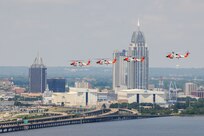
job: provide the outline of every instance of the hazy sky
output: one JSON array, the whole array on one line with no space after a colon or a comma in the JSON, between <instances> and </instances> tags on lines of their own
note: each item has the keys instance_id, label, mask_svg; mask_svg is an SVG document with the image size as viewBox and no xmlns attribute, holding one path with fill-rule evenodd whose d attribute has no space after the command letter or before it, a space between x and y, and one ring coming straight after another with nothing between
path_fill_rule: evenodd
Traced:
<instances>
[{"instance_id":1,"label":"hazy sky","mask_svg":"<svg viewBox=\"0 0 204 136\"><path fill-rule=\"evenodd\" d=\"M88 59L104 57L112 57L112 52L115 50L127 49L130 43L132 32L137 29L137 19L140 18L141 29L144 33L150 54L150 67L176 67L177 64L181 67L204 67L204 63L202 59L204 58L204 0L0 0L0 66L30 66L33 62L38 50L43 58L44 62L47 66L68 66L69 60L76 59ZM171 60L165 58L165 54L172 51L176 51L183 53L187 51L191 52L189 59Z\"/></svg>"}]
</instances>

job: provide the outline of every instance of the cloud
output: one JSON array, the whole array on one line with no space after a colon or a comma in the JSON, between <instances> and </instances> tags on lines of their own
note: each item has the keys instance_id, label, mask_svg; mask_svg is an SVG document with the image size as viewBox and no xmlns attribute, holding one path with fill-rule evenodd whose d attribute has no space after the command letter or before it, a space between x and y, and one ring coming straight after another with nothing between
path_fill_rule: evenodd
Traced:
<instances>
[{"instance_id":1,"label":"cloud","mask_svg":"<svg viewBox=\"0 0 204 136\"><path fill-rule=\"evenodd\" d=\"M76 57L82 58L98 56L104 57L111 56L114 49L127 49L131 38L132 31L137 30L137 19L140 18L141 30L144 32L147 43L150 50L151 66L172 66L166 61L161 65L164 59L160 56L164 56L166 52L173 50L184 51L188 50L193 53L190 58L192 58L192 65L197 66L203 66L203 63L200 63L195 55L199 55L199 58L204 58L204 55L201 49L204 42L203 37L202 39L204 28L204 19L202 18L204 10L204 0L154 0L150 1L128 0L128 2L123 0L106 0L102 1L96 0L8 0L0 0L0 31L1 38L0 43L0 65L30 65L30 61L35 57L37 50L40 50L46 59L46 64L51 65L64 65L63 58L69 58L73 59ZM60 61L52 61L56 56ZM13 60L13 56L20 61Z\"/></svg>"},{"instance_id":2,"label":"cloud","mask_svg":"<svg viewBox=\"0 0 204 136\"><path fill-rule=\"evenodd\" d=\"M181 11L190 12L201 12L202 11L203 13L204 5L204 1L202 0L184 0L186 1L182 0L184 1L180 1L177 7L177 9L180 9Z\"/></svg>"}]
</instances>

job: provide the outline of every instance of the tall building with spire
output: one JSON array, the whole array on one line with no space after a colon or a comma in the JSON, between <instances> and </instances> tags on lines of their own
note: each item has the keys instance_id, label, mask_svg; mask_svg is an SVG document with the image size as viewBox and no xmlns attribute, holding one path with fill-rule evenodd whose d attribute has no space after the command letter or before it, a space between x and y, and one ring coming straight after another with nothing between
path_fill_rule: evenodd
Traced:
<instances>
[{"instance_id":1,"label":"tall building with spire","mask_svg":"<svg viewBox=\"0 0 204 136\"><path fill-rule=\"evenodd\" d=\"M148 83L149 65L149 52L147 47L146 44L145 38L143 33L140 29L139 19L138 21L138 30L133 32L131 42L128 49L128 56L139 58L145 57L145 60L142 62L129 62L127 66L127 78L128 76L127 87L129 89L147 89L148 87Z\"/></svg>"},{"instance_id":2,"label":"tall building with spire","mask_svg":"<svg viewBox=\"0 0 204 136\"><path fill-rule=\"evenodd\" d=\"M29 91L32 93L43 93L45 91L47 82L47 69L45 65L44 66L42 58L38 56L39 55L35 58L34 62L29 69Z\"/></svg>"},{"instance_id":3,"label":"tall building with spire","mask_svg":"<svg viewBox=\"0 0 204 136\"><path fill-rule=\"evenodd\" d=\"M113 54L113 58L116 58L117 60L118 61L114 64L113 65L113 89L116 92L122 89L148 89L149 60L149 52L147 47L146 44L145 38L143 33L140 29L140 24L138 19L138 30L133 32L131 42L129 46L128 50L119 51L115 51ZM131 62L124 61L124 58L128 56L135 57L139 59L142 59L140 58L145 57L145 59L143 62L139 62L129 61Z\"/></svg>"}]
</instances>

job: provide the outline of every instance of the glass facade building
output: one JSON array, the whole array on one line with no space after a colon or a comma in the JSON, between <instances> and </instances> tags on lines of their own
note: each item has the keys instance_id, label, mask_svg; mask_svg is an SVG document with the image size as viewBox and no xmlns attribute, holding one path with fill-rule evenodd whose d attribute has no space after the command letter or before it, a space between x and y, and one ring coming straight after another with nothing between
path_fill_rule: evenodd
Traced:
<instances>
[{"instance_id":1,"label":"glass facade building","mask_svg":"<svg viewBox=\"0 0 204 136\"><path fill-rule=\"evenodd\" d=\"M29 91L32 93L43 93L45 91L47 82L47 69L45 65L43 63L42 58L40 58L39 56L35 58L34 62L29 69Z\"/></svg>"},{"instance_id":2,"label":"glass facade building","mask_svg":"<svg viewBox=\"0 0 204 136\"><path fill-rule=\"evenodd\" d=\"M62 78L50 78L52 79L47 79L48 86L49 90L50 90L54 92L65 92L66 90L65 91L66 80Z\"/></svg>"}]
</instances>

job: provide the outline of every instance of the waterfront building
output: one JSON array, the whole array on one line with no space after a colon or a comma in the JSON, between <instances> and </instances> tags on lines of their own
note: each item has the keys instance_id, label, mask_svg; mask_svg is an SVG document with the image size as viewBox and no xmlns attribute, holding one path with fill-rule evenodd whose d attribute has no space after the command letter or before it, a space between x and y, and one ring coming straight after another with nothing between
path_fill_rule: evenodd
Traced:
<instances>
[{"instance_id":1,"label":"waterfront building","mask_svg":"<svg viewBox=\"0 0 204 136\"><path fill-rule=\"evenodd\" d=\"M89 107L96 106L97 104L97 96L98 90L96 89L80 88L69 88L69 92L61 93L52 93L51 100L52 102L50 103L57 105L71 106L82 107ZM49 100L49 98L46 99ZM48 97L50 97L49 95Z\"/></svg>"},{"instance_id":2,"label":"waterfront building","mask_svg":"<svg viewBox=\"0 0 204 136\"><path fill-rule=\"evenodd\" d=\"M67 92L63 93L53 93L51 99L51 104L62 106L77 106L76 102L77 98L77 93L75 92ZM50 98L46 98L47 100ZM79 104L78 108L80 106Z\"/></svg>"},{"instance_id":3,"label":"waterfront building","mask_svg":"<svg viewBox=\"0 0 204 136\"><path fill-rule=\"evenodd\" d=\"M29 91L32 93L43 93L45 91L47 82L47 69L45 65L44 66L42 58L38 56L39 55L35 58L34 62L29 69Z\"/></svg>"},{"instance_id":4,"label":"waterfront building","mask_svg":"<svg viewBox=\"0 0 204 136\"><path fill-rule=\"evenodd\" d=\"M165 104L166 102L165 97L165 93L162 91L158 91L152 90L154 91L149 90L139 89L129 89L125 90L122 90L118 91L118 101L120 102L124 102L133 103L133 102L140 103L148 103Z\"/></svg>"},{"instance_id":5,"label":"waterfront building","mask_svg":"<svg viewBox=\"0 0 204 136\"><path fill-rule=\"evenodd\" d=\"M65 87L66 83L66 80L63 78L49 78L51 79L47 79L47 82L49 90L52 90L54 92L65 92L66 91Z\"/></svg>"}]
</instances>

